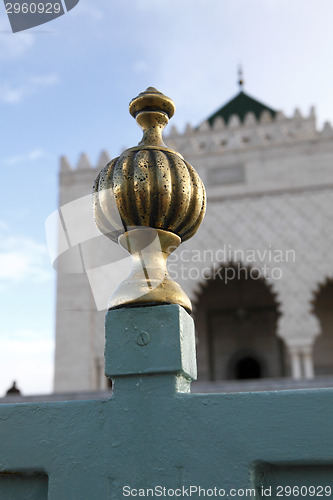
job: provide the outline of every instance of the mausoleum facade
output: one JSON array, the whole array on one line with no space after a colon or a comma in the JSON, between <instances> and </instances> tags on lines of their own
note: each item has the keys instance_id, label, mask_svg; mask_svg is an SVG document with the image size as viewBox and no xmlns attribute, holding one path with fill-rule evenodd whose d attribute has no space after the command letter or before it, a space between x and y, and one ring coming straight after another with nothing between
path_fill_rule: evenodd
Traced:
<instances>
[{"instance_id":1,"label":"mausoleum facade","mask_svg":"<svg viewBox=\"0 0 333 500\"><path fill-rule=\"evenodd\" d=\"M297 379L333 374L333 130L328 122L319 131L314 109L305 117L298 110L290 117L263 104L242 91L196 128L189 126L182 133L172 125L165 140L168 147L180 152L194 166L205 185L207 194L207 212L196 237L184 243L169 259L169 273L182 287L191 299L196 327L198 366L198 380L205 381L290 377ZM75 240L77 257L59 267L57 284L55 392L71 391L104 390L108 383L104 375L104 318L107 305L101 306L93 292L90 270L124 258L122 250L105 238L96 236L94 248L84 241ZM92 166L86 156L82 155L77 166L73 168L64 157L61 161L59 192L59 213L66 239L69 228L64 222L67 205L90 195L94 179L110 159L104 151L96 166ZM109 276L110 290L118 281L117 266L113 266L115 277Z\"/></svg>"}]
</instances>

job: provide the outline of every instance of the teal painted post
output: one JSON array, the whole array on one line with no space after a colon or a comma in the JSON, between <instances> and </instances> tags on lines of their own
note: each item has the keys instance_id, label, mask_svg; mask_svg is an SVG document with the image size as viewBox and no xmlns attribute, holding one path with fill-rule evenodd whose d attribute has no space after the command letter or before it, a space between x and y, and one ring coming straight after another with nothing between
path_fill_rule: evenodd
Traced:
<instances>
[{"instance_id":1,"label":"teal painted post","mask_svg":"<svg viewBox=\"0 0 333 500\"><path fill-rule=\"evenodd\" d=\"M114 392L127 398L127 392L133 383L140 389L143 385L146 391L150 391L152 387L157 387L159 392L167 394L179 392L190 392L190 384L197 376L195 345L194 323L192 318L182 307L173 305L162 305L158 306L110 310L106 315L105 330L105 370L106 376L114 380Z\"/></svg>"},{"instance_id":2,"label":"teal painted post","mask_svg":"<svg viewBox=\"0 0 333 500\"><path fill-rule=\"evenodd\" d=\"M110 400L77 402L1 405L0 410L0 500L118 500L131 497L128 493L156 493L168 498L168 489L183 498L209 496L231 498L320 498L333 498L326 487L332 486L333 470L333 391L329 389L231 394L189 394L189 383L196 375L194 355L194 332L192 318L178 305L159 306L111 310L106 315L106 373L114 378L114 392ZM289 494L288 486L302 488L302 495Z\"/></svg>"}]
</instances>

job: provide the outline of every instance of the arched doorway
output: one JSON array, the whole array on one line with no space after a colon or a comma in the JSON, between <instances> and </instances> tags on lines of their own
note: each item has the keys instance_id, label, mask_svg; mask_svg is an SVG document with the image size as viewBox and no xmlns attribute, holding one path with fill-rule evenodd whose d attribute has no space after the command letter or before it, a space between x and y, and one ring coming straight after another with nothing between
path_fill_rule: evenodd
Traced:
<instances>
[{"instance_id":1,"label":"arched doorway","mask_svg":"<svg viewBox=\"0 0 333 500\"><path fill-rule=\"evenodd\" d=\"M314 300L314 311L320 321L321 329L321 334L316 339L314 346L313 353L314 369L316 375L329 375L333 374L333 280L329 280L321 287Z\"/></svg>"},{"instance_id":2,"label":"arched doorway","mask_svg":"<svg viewBox=\"0 0 333 500\"><path fill-rule=\"evenodd\" d=\"M237 380L250 379L259 379L263 377L263 368L260 362L256 357L248 356L243 356L236 362L234 367L230 378L233 378Z\"/></svg>"},{"instance_id":3,"label":"arched doorway","mask_svg":"<svg viewBox=\"0 0 333 500\"><path fill-rule=\"evenodd\" d=\"M267 282L244 266L240 266L245 272L238 272L235 264L235 278L226 282L219 278L209 280L202 292L196 304L195 315L197 336L198 380L215 380L248 379L268 377L280 377L285 375L284 354L284 347L281 340L276 336L277 304L273 293Z\"/></svg>"}]
</instances>

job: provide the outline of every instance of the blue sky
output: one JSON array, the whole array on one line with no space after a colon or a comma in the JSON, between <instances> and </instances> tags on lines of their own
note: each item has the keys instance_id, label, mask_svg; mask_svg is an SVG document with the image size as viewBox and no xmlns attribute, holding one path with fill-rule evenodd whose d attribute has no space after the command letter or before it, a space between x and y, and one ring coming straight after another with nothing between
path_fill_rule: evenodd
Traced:
<instances>
[{"instance_id":1,"label":"blue sky","mask_svg":"<svg viewBox=\"0 0 333 500\"><path fill-rule=\"evenodd\" d=\"M3 3L0 7L0 114L1 132L0 167L1 184L0 213L0 397L15 378L24 394L51 392L54 339L55 293L55 276L46 249L44 225L47 217L57 206L57 181L59 156L65 154L73 165L84 150L95 164L101 151L106 148L114 157L122 148L137 144L141 134L128 112L128 101L147 87L153 85L174 99L178 108L172 121L181 131L188 121L195 126L237 93L237 66L241 63L244 68L246 91L272 107L291 114L297 106L306 115L315 104L319 127L326 120L333 121L332 29L333 7L331 0L176 0L80 0L79 4L69 13L45 25L12 35Z\"/></svg>"}]
</instances>

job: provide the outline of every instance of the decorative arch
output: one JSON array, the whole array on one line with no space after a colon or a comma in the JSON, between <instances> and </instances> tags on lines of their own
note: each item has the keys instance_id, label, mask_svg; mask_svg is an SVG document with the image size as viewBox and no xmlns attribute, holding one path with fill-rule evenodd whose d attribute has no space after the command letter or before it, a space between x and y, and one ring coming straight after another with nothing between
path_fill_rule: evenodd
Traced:
<instances>
[{"instance_id":1,"label":"decorative arch","mask_svg":"<svg viewBox=\"0 0 333 500\"><path fill-rule=\"evenodd\" d=\"M319 269L319 265L317 270L315 268L315 273L312 281L309 287L309 297L310 295L309 304L310 311L314 313L314 305L317 297L321 292L327 285L329 283L333 281L333 268L331 262L326 263L322 263Z\"/></svg>"},{"instance_id":2,"label":"decorative arch","mask_svg":"<svg viewBox=\"0 0 333 500\"><path fill-rule=\"evenodd\" d=\"M222 268L234 268L239 266L247 270L249 274L259 269L261 275L257 279L265 282L271 293L274 298L278 312L280 313L280 309L282 301L281 290L277 285L277 281L265 276L263 271L258 265L254 270L250 265L242 263L241 261L230 261L226 262L216 262L209 267L209 272L203 273L199 273L199 277L198 280L192 281L189 286L184 287L191 300L194 313L198 303L203 292L211 280L215 278L217 271Z\"/></svg>"},{"instance_id":3,"label":"decorative arch","mask_svg":"<svg viewBox=\"0 0 333 500\"><path fill-rule=\"evenodd\" d=\"M277 320L279 315L279 306L276 295L270 282L259 274L249 266L234 262L230 262L222 267L223 272L212 274L210 278L201 283L195 298L194 316L196 321L199 380L219 380L237 378L235 368L236 359L242 352L247 354L243 356L258 362L261 371L260 376L265 377L277 377L285 375L284 350L282 342L276 335ZM225 279L227 268L235 271L233 279ZM230 271L229 276L233 275Z\"/></svg>"},{"instance_id":4,"label":"decorative arch","mask_svg":"<svg viewBox=\"0 0 333 500\"><path fill-rule=\"evenodd\" d=\"M326 278L317 289L312 301L312 309L319 321L321 333L316 337L313 348L313 356L314 368L316 375L333 375L333 278Z\"/></svg>"}]
</instances>

